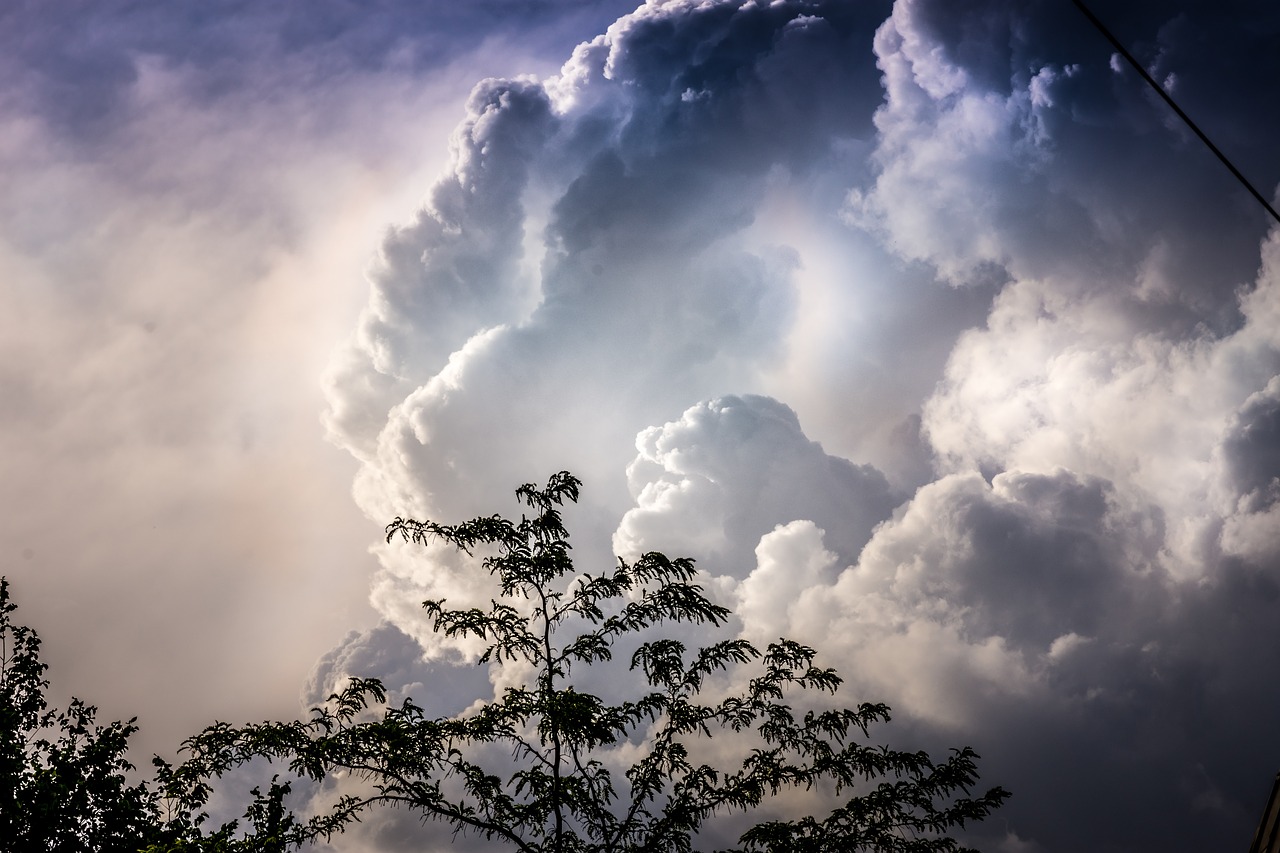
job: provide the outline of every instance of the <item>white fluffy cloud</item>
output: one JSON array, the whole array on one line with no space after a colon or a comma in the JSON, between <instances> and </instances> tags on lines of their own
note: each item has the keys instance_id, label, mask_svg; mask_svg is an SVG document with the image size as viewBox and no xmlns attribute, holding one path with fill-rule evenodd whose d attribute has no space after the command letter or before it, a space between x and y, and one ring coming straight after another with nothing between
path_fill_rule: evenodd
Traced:
<instances>
[{"instance_id":1,"label":"white fluffy cloud","mask_svg":"<svg viewBox=\"0 0 1280 853\"><path fill-rule=\"evenodd\" d=\"M517 480L541 479L549 468L582 471L604 507L626 508L622 473L635 432L726 386L757 385L760 372L780 360L795 305L795 248L747 232L776 168L804 170L808 159L866 124L855 111L836 111L813 93L801 71L812 60L847 73L870 64L867 56L852 61L847 45L870 37L870 25L843 10L824 20L784 6L667 4L645 6L575 52L558 77L545 82L487 82L478 87L455 139L453 162L414 224L387 239L364 321L332 372L330 424L334 438L363 461L356 497L369 516L482 513ZM768 91L781 108L796 111L786 134L754 109ZM874 77L849 89L847 104L865 97L864 115L873 103Z\"/></svg>"},{"instance_id":2,"label":"white fluffy cloud","mask_svg":"<svg viewBox=\"0 0 1280 853\"><path fill-rule=\"evenodd\" d=\"M587 479L587 503L573 514L584 568L608 558L606 537L623 557L654 549L697 557L714 594L735 605L742 634L765 643L783 633L816 645L838 663L854 695L891 702L903 733L936 745L968 740L990 755L989 776L1019 792L991 845L1040 850L1127 849L1140 842L1121 800L1163 814L1159 844L1188 850L1250 820L1251 739L1280 696L1247 676L1275 604L1276 243L1202 161L1076 20L1050 8L988 5L972 16L926 0L901 0L890 8L837 3L648 3L575 51L556 77L480 84L454 142L454 161L414 223L388 237L363 323L337 363L329 389L333 435L362 461L356 500L375 519L405 513L452 518L491 511L513 484L568 467ZM414 610L423 593L481 596L475 573L445 553L383 549L373 599L382 615L440 653ZM1185 52L1185 27L1160 29L1158 62L1182 83L1215 71ZM1248 695L1234 735L1207 715ZM1140 159L1172 176L1151 193L1131 165ZM1063 819L1063 801L1094 815L1089 822Z\"/></svg>"},{"instance_id":3,"label":"white fluffy cloud","mask_svg":"<svg viewBox=\"0 0 1280 853\"><path fill-rule=\"evenodd\" d=\"M710 573L742 577L754 563L751 555L761 537L778 525L806 519L832 531L833 544L841 554L856 555L869 538L873 527L888 517L896 502L883 475L873 468L826 454L820 445L807 439L793 411L772 398L750 396L717 399L687 410L679 420L643 431L636 439L638 454L628 467L628 484L637 505L625 514L613 539L615 552L630 558L650 550L670 550L697 556Z\"/></svg>"},{"instance_id":4,"label":"white fluffy cloud","mask_svg":"<svg viewBox=\"0 0 1280 853\"><path fill-rule=\"evenodd\" d=\"M931 742L971 739L992 755L991 772L1023 794L1008 810L1016 841L1042 850L1121 849L1135 842L1115 800L1137 786L1143 807L1188 814L1161 842L1192 845L1248 820L1247 742L1205 722L1205 710L1249 694L1256 706L1236 714L1244 730L1278 699L1247 679L1252 642L1238 624L1265 626L1274 587L1275 238L1265 242L1248 213L1210 193L1211 165L1182 143L1159 147L1149 162L1186 179L1145 196L1126 161L1170 128L1089 40L1043 41L1070 23L1046 11L996 8L965 23L939 4L902 0L882 22L829 4L650 4L578 49L559 75L541 84L487 84L461 133L462 141L504 128L506 147L458 148L451 182L488 167L520 178L492 185L505 199L483 228L501 227L504 298L494 315L393 311L408 345L452 352L409 364L416 379L377 357L370 324L331 392L336 409L359 396L344 383L408 382L349 443L369 446L357 494L368 512L481 513L514 481L566 466L588 477L587 560L606 558L598 541L614 517L613 549L626 556L652 548L699 557L715 592L736 604L744 634L763 641L785 632L829 651L858 695L892 702L905 729ZM494 272L453 262L481 234L461 227L402 231L387 245L410 266L385 265L370 310L407 305L385 295L418 287L412 299L487 299ZM392 621L413 622L402 603L424 588L466 588L465 575L436 558L390 553L374 598ZM1056 816L1064 796L1097 813L1086 826ZM1181 29L1162 30L1162 63L1181 54ZM807 437L787 397L813 414L822 446ZM1203 237L1215 217L1253 239ZM850 92L843 115L809 92ZM1206 204L1170 205L1178 186ZM852 44L879 69L846 58ZM721 396L729 388L773 395Z\"/></svg>"}]
</instances>

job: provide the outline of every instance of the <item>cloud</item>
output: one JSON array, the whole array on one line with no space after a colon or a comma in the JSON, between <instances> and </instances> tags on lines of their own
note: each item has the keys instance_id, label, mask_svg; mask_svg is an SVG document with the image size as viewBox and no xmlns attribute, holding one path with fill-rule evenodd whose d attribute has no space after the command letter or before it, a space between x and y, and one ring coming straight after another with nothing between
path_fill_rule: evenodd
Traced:
<instances>
[{"instance_id":1,"label":"cloud","mask_svg":"<svg viewBox=\"0 0 1280 853\"><path fill-rule=\"evenodd\" d=\"M478 699L483 698L490 685L487 668L476 667L473 660L430 661L424 654L422 644L392 625L384 622L363 631L352 631L341 642L317 661L302 695L303 703L311 708L323 704L329 696L343 689L349 679L376 673L388 690L388 705L396 706L410 697L430 716L446 716L460 713Z\"/></svg>"},{"instance_id":2,"label":"cloud","mask_svg":"<svg viewBox=\"0 0 1280 853\"><path fill-rule=\"evenodd\" d=\"M638 430L727 384L746 384L779 356L794 303L795 251L746 235L771 170L781 163L801 168L824 138L857 130L857 119L829 109L803 109L804 126L782 137L751 108L763 90L773 86L779 103L819 103L800 78L786 76L807 53L849 73L846 44L870 36L863 19L841 12L821 21L790 7L741 4L698 6L677 3L643 7L576 51L559 76L544 83L482 83L457 138L452 164L413 227L396 232L385 245L366 320L332 372L330 425L335 439L367 462L358 496L368 513L381 518L392 508L382 496L395 495L396 511L438 511L429 495L448 494L455 512L481 511L483 497L506 489L512 471L498 459L524 459L532 479L549 466L607 471ZM489 174L496 177L459 196L455 189ZM404 348L432 346L430 355ZM461 261L484 254L481 264Z\"/></svg>"},{"instance_id":3,"label":"cloud","mask_svg":"<svg viewBox=\"0 0 1280 853\"><path fill-rule=\"evenodd\" d=\"M991 845L1043 851L1140 847L1133 813L1162 813L1159 844L1191 850L1250 822L1257 735L1280 696L1248 677L1251 642L1273 635L1274 513L1275 237L1123 71L1070 9L902 0L891 7L820 3L648 3L579 47L554 77L481 83L455 139L453 161L414 223L388 237L365 319L330 375L331 434L361 460L356 499L372 518L406 513L451 519L494 510L493 496L563 467L587 477L587 503L574 511L584 568L608 561L604 538L624 557L652 549L698 557L714 594L736 605L743 634L763 642L785 633L811 643L838 661L854 696L891 702L900 734L937 747L972 741L989 757L988 777L1019 791ZM380 549L373 598L383 616L441 655L413 610L425 591L481 597L473 572L445 553ZM1152 37L1138 48L1187 94L1225 71L1189 49L1185 17L1117 16ZM1219 708L1232 707L1234 729L1210 722Z\"/></svg>"},{"instance_id":4,"label":"cloud","mask_svg":"<svg viewBox=\"0 0 1280 853\"><path fill-rule=\"evenodd\" d=\"M813 524L799 521L765 535L757 548L758 566L736 589L746 634L763 642L782 633L812 643L848 680L848 695L886 700L898 714L895 744L908 734L940 745L967 737L985 757L988 779L1018 779L1017 796L1004 813L1020 835L1054 849L1130 849L1150 838L1150 826L1135 835L1131 809L1179 807L1192 816L1181 829L1159 829L1160 843L1179 844L1184 832L1204 843L1247 821L1255 793L1225 768L1256 748L1266 712L1280 698L1251 675L1259 664L1254 644L1275 631L1261 622L1277 601L1272 571L1222 562L1212 581L1182 582L1159 567L1164 540L1159 508L1129 505L1108 483L1061 471L1051 474L1000 473L990 485L976 474L950 475L924 488L876 532L854 562L830 580L837 558ZM1062 801L1092 815L1086 826L1061 819ZM1242 737L1232 738L1213 719L1223 713L1234 715ZM1249 694L1248 709L1229 697Z\"/></svg>"},{"instance_id":5,"label":"cloud","mask_svg":"<svg viewBox=\"0 0 1280 853\"><path fill-rule=\"evenodd\" d=\"M0 416L4 487L0 536L8 545L7 575L45 642L57 692L83 695L112 717L142 716L138 754L171 753L179 741L216 717L289 716L297 710L297 688L319 652L374 616L364 601L372 561L365 549L378 532L349 503L353 464L323 440L319 375L365 297L363 270L389 222L407 216L448 157L423 142L448 136L474 80L473 61L513 73L542 44L570 46L561 28L601 14L599 4L564 17L562 8L509 10L512 18L536 24L513 43L485 3L448 18L388 3L389 16L353 18L337 4L299 15L241 3L194 12L166 6L106 3L85 7L6 7L0 27L0 234L0 386L8 402ZM448 51L406 40L406 18Z\"/></svg>"},{"instance_id":6,"label":"cloud","mask_svg":"<svg viewBox=\"0 0 1280 853\"><path fill-rule=\"evenodd\" d=\"M95 138L129 125L129 107L147 62L193 74L191 96L207 107L233 101L249 90L283 84L306 88L351 77L400 76L420 79L444 74L489 46L501 45L507 56L535 63L538 50L562 51L572 46L583 27L603 26L629 7L614 0L538 0L532 3L506 0L460 4L433 2L409 4L386 0L357 7L335 0L321 0L304 10L228 0L200 10L156 4L142 5L110 0L87 7L57 1L37 7L11 7L4 10L0 35L14 100L58 130L64 139L93 148ZM286 80L275 77L284 68Z\"/></svg>"},{"instance_id":7,"label":"cloud","mask_svg":"<svg viewBox=\"0 0 1280 853\"><path fill-rule=\"evenodd\" d=\"M925 410L924 429L949 466L1043 471L1058 465L1121 482L1161 506L1168 515L1170 559L1180 573L1205 571L1203 546L1224 517L1234 514L1237 491L1255 489L1259 483L1241 480L1241 419L1256 417L1280 357L1272 320L1277 295L1274 235L1264 247L1263 266L1254 285L1240 296L1241 327L1222 337L1206 332L1184 338L1155 333L1141 334L1109 310L1114 303L1105 295L1067 300L1047 282L1017 282L1003 292L984 330L968 333L954 350L946 381ZM1230 464L1224 471L1221 448L1226 447Z\"/></svg>"},{"instance_id":8,"label":"cloud","mask_svg":"<svg viewBox=\"0 0 1280 853\"><path fill-rule=\"evenodd\" d=\"M838 567L837 555L825 549L822 530L808 519L777 525L773 531L761 537L755 549L756 566L736 588L734 613L742 620L745 634L763 646L780 638L794 636L796 625L806 619L809 610L800 599L807 590L828 585Z\"/></svg>"},{"instance_id":9,"label":"cloud","mask_svg":"<svg viewBox=\"0 0 1280 853\"><path fill-rule=\"evenodd\" d=\"M1280 379L1273 377L1264 389L1249 396L1238 411L1222 442L1221 449L1228 496L1237 498L1235 508L1225 519L1221 536L1222 547L1226 553L1240 556L1256 564L1269 565L1280 559L1280 539L1275 522L1280 519L1280 465L1277 456L1280 440L1277 430L1278 398L1280 394Z\"/></svg>"},{"instance_id":10,"label":"cloud","mask_svg":"<svg viewBox=\"0 0 1280 853\"><path fill-rule=\"evenodd\" d=\"M809 590L798 609L812 625L841 625L833 634L836 645L869 646L859 652L857 672L880 672L876 692L920 689L914 684L895 683L900 669L893 654L877 654L877 643L900 644L926 631L919 641L934 651L914 653L921 660L934 655L940 677L918 679L934 686L932 704L901 707L911 713L938 719L961 719L972 688L955 670L964 656L972 653L973 678L1013 697L1031 688L1034 667L1096 636L1105 628L1138 618L1144 608L1160 608L1168 579L1153 568L1161 542L1159 513L1140 514L1118 504L1108 484L1060 471L1050 475L999 474L990 485L974 474L949 476L925 487L876 534L836 583ZM953 645L957 660L950 660L945 647ZM937 686L950 684L954 694Z\"/></svg>"},{"instance_id":11,"label":"cloud","mask_svg":"<svg viewBox=\"0 0 1280 853\"><path fill-rule=\"evenodd\" d=\"M677 421L645 430L636 439L638 454L628 467L628 483L637 505L624 515L613 538L616 553L633 557L650 550L672 550L695 556L712 575L744 576L754 562L752 554L761 538L778 526L804 519L832 532L832 545L840 554L855 556L897 502L884 476L871 467L826 454L820 445L807 439L793 411L774 399L756 396L720 398L688 409Z\"/></svg>"}]
</instances>

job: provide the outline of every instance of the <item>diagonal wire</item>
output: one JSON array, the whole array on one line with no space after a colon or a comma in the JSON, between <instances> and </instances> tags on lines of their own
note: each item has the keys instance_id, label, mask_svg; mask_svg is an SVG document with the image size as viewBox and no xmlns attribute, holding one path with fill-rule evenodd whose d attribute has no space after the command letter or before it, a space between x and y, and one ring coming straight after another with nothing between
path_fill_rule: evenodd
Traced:
<instances>
[{"instance_id":1,"label":"diagonal wire","mask_svg":"<svg viewBox=\"0 0 1280 853\"><path fill-rule=\"evenodd\" d=\"M1120 42L1087 7L1082 0L1073 0L1074 4L1108 40L1113 46L1176 113L1270 214L1276 221L1280 223L1280 214L1230 161L1180 107L1164 89L1129 52Z\"/></svg>"}]
</instances>

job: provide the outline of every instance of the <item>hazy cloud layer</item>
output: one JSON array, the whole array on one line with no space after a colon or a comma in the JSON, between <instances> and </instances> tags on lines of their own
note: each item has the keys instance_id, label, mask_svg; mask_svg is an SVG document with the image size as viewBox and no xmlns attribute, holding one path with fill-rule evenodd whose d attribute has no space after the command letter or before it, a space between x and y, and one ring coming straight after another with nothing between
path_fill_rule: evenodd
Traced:
<instances>
[{"instance_id":1,"label":"hazy cloud layer","mask_svg":"<svg viewBox=\"0 0 1280 853\"><path fill-rule=\"evenodd\" d=\"M248 4L55 3L0 8L0 443L0 540L22 614L44 634L56 692L80 694L114 717L141 716L141 764L149 750L167 751L211 718L294 713L298 686L319 652L373 617L364 600L371 560L364 551L376 531L349 503L352 463L322 439L320 375L366 295L361 275L389 223L407 216L448 157L442 144L475 81L468 60L503 74L537 68L541 46L555 50L554 68L603 5L509 4L387 4L382 15L357 14L348 4L315 4L304 10Z\"/></svg>"},{"instance_id":2,"label":"hazy cloud layer","mask_svg":"<svg viewBox=\"0 0 1280 853\"><path fill-rule=\"evenodd\" d=\"M199 553L170 583L215 624L257 593L264 608L286 596L254 570L218 571L281 528L297 535L242 563L306 578L327 607L347 606L365 573L341 575L311 534L330 511L348 548L374 532L339 512L280 412L316 412L315 395L253 407L317 364L279 354L351 330L323 375L327 435L356 460L355 504L377 526L400 514L448 520L515 508L511 488L567 467L586 480L584 503L568 514L583 569L651 549L697 557L742 634L765 643L783 633L817 645L848 679L848 701L889 701L895 745L974 745L984 756L984 776L1016 796L977 838L987 850L1064 852L1245 847L1276 766L1280 651L1280 236L1260 209L1068 3L673 0L646 4L609 24L617 7L489 3L427 19L395 3L364 19L325 5L312 21L247 7L201 30L183 59L167 36L192 24L156 13L100 12L130 35L113 42L87 26L63 65L46 56L13 60L30 78L0 148L35 177L10 177L0 255L17 311L7 323L6 437L53 461L47 487L34 466L15 465L14 494L41 494L5 537L25 544L69 490L125 496L58 555L80 578L134 516L167 531L128 552L154 580L157 553ZM1244 1L1227 5L1128 3L1107 21L1269 196L1280 179L1273 153L1280 119L1259 82L1280 72L1280 20L1268 6ZM490 685L421 619L421 599L486 600L490 589L470 558L396 543L376 545L370 601L381 623L353 631L318 663L303 698L313 703L349 675L376 675L442 713L462 707ZM370 268L368 302L358 309L348 254L373 242L343 231L376 216L375 227L399 217ZM100 65L102 115L54 106L45 92ZM413 152L438 124L445 89L470 73L477 79L447 146ZM345 849L399 849L422 830L392 817L367 823ZM250 89L240 65L198 60L222 41L271 72L280 89ZM425 159L436 178L413 215L392 181ZM519 28L530 27L527 70L493 64ZM291 606L277 630L335 641L353 617L323 631L297 628ZM255 644L239 637L191 668L212 669ZM244 529L209 523L218 501L235 505ZM291 495L305 504L283 522L267 512ZM184 156L151 141L161 125Z\"/></svg>"}]
</instances>

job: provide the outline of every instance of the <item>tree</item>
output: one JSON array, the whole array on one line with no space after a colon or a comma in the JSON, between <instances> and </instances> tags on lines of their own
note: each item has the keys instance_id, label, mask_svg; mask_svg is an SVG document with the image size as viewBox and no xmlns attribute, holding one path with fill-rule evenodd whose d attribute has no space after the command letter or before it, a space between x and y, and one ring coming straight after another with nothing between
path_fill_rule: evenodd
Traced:
<instances>
[{"instance_id":1,"label":"tree","mask_svg":"<svg viewBox=\"0 0 1280 853\"><path fill-rule=\"evenodd\" d=\"M46 697L48 665L40 660L41 639L33 629L11 621L18 606L11 601L8 580L0 576L0 851L20 853L155 853L190 850L223 853L276 853L300 837L295 817L282 806L291 786L273 779L265 794L255 787L244 815L250 829L243 833L234 819L209 832L204 828L209 816L201 810L211 789L207 784L183 782L183 797L163 796L160 792L177 790L173 767L157 757L155 786L128 778L137 769L127 759L130 738L138 730L137 718L98 725L97 708L73 697L66 710L50 711Z\"/></svg>"},{"instance_id":2,"label":"tree","mask_svg":"<svg viewBox=\"0 0 1280 853\"><path fill-rule=\"evenodd\" d=\"M11 602L7 578L0 578L0 838L5 850L74 852L83 851L136 851L143 844L160 838L158 800L145 783L130 784L125 775L135 768L126 760L129 739L137 729L136 718L103 726L96 723L97 708L73 698L66 710L49 710L45 694L50 682L44 677L48 667L40 659L40 638L34 630L11 621L16 605Z\"/></svg>"},{"instance_id":3,"label":"tree","mask_svg":"<svg viewBox=\"0 0 1280 853\"><path fill-rule=\"evenodd\" d=\"M261 757L286 761L297 775L319 781L343 771L368 781L368 791L344 796L311 821L291 823L290 844L340 832L371 807L382 804L409 808L424 818L527 852L692 851L712 817L738 811L752 815L773 796L794 788L825 791L843 802L823 817L760 820L742 833L735 851L957 851L965 848L947 833L984 818L1009 796L1001 787L970 797L978 776L974 751L957 749L942 761L865 742L872 725L890 719L885 705L797 712L789 700L836 691L842 682L833 670L815 666L815 650L785 638L761 651L743 639L725 639L691 653L676 639L649 639L652 628L665 624L723 625L730 613L704 596L692 561L652 553L599 574L576 574L559 508L578 499L580 482L564 471L542 488L526 484L516 494L533 512L516 522L496 515L453 525L396 518L386 536L420 544L437 539L482 558L501 591L487 608L449 609L442 600L424 602L436 630L450 637L478 637L486 646L479 662L534 673L523 685L456 717L431 718L411 700L388 707L384 687L375 679L355 679L305 720L244 726L214 725L184 744L189 759L173 773L171 794L177 797L240 764ZM645 679L641 694L615 703L574 688L573 675L583 667L607 664L626 641L636 642L628 668ZM746 745L733 769L718 769L700 759L719 734ZM742 667L756 672L741 692L703 699L722 684L716 678ZM624 745L644 754L620 773Z\"/></svg>"}]
</instances>

